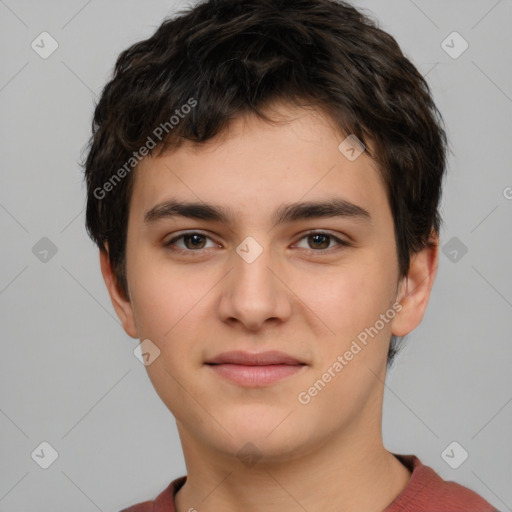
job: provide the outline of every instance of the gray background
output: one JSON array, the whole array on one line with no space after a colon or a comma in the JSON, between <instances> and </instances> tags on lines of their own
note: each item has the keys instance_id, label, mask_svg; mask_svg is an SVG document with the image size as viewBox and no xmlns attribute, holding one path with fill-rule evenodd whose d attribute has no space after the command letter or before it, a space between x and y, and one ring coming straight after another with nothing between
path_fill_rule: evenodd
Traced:
<instances>
[{"instance_id":1,"label":"gray background","mask_svg":"<svg viewBox=\"0 0 512 512\"><path fill-rule=\"evenodd\" d=\"M156 496L172 479L186 473L174 419L153 390L143 365L132 355L137 342L126 336L116 317L100 275L97 250L84 232L85 191L78 162L89 135L93 103L107 80L119 51L152 33L165 16L186 3L164 1L0 0L0 46L3 50L0 71L1 144L0 223L2 238L0 277L0 311L2 352L0 363L0 511L112 511ZM407 337L407 345L388 377L383 422L385 445L396 453L414 453L446 479L455 480L477 491L502 511L512 510L512 368L512 285L511 259L512 177L510 161L512 126L512 4L511 0L391 1L364 0L356 4L371 10L384 28L392 34L431 84L438 105L445 118L452 148L442 208L445 224L441 233L444 248L431 301L422 325ZM42 31L48 31L60 46L48 59L42 59L30 46ZM48 469L42 469L30 456L43 440L51 444L60 455ZM469 48L455 60L442 49L441 42L455 30L469 43ZM458 469L452 469L440 455L455 440L470 454ZM58 251L43 261L38 242L43 237L50 239ZM461 42L447 40L456 51ZM469 250L464 256L461 243Z\"/></svg>"}]
</instances>

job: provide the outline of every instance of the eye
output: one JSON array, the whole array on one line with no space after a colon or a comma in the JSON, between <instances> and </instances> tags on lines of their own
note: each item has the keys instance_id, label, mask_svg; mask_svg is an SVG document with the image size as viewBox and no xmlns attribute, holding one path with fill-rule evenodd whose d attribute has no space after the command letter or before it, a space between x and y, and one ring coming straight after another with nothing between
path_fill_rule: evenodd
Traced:
<instances>
[{"instance_id":1,"label":"eye","mask_svg":"<svg viewBox=\"0 0 512 512\"><path fill-rule=\"evenodd\" d=\"M308 243L309 247L305 247L306 249L311 250L318 252L334 248L329 244L333 241L335 242L340 246L349 246L351 244L331 234L324 232L317 231L315 232L309 232L299 240L304 240Z\"/></svg>"},{"instance_id":2,"label":"eye","mask_svg":"<svg viewBox=\"0 0 512 512\"><path fill-rule=\"evenodd\" d=\"M200 252L201 249L206 249L218 246L209 236L199 232L187 232L179 235L164 243L163 246L175 252L182 253L187 253ZM349 247L351 244L329 233L318 231L312 231L301 237L300 241L305 240L309 247L298 247L315 252L326 252L330 249L336 249L336 245L341 246ZM212 245L207 246L207 240L210 240ZM335 241L335 245L330 245Z\"/></svg>"},{"instance_id":3,"label":"eye","mask_svg":"<svg viewBox=\"0 0 512 512\"><path fill-rule=\"evenodd\" d=\"M198 250L208 248L205 241L210 238L202 233L196 232L187 232L180 235L164 243L164 247L168 247L168 248L177 252L197 252ZM178 241L183 241L184 247L177 244ZM216 245L214 244L209 247L213 247Z\"/></svg>"}]
</instances>

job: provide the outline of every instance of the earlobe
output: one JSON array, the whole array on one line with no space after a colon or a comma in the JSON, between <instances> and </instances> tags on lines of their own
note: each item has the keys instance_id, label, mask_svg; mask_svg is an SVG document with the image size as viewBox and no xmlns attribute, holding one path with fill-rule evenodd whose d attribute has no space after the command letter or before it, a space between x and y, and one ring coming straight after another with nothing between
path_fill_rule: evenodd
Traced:
<instances>
[{"instance_id":1,"label":"earlobe","mask_svg":"<svg viewBox=\"0 0 512 512\"><path fill-rule=\"evenodd\" d=\"M108 244L106 244L106 250L100 250L100 265L102 274L114 308L122 324L123 328L128 335L133 338L138 338L138 334L135 322L131 303L120 290L117 281L116 277L109 259L108 250Z\"/></svg>"},{"instance_id":2,"label":"earlobe","mask_svg":"<svg viewBox=\"0 0 512 512\"><path fill-rule=\"evenodd\" d=\"M393 320L391 332L396 336L404 336L412 331L420 324L426 310L437 271L438 263L438 238L436 234L432 239L432 246L428 246L412 256L409 271L400 284L398 295L396 300L401 304L402 308L399 314Z\"/></svg>"}]
</instances>

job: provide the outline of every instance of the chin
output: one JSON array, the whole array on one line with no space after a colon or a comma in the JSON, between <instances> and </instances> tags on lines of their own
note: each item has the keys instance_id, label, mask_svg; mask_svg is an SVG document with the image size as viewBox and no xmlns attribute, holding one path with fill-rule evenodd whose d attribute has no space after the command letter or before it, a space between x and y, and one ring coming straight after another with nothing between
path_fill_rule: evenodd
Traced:
<instances>
[{"instance_id":1,"label":"chin","mask_svg":"<svg viewBox=\"0 0 512 512\"><path fill-rule=\"evenodd\" d=\"M280 436L276 433L268 434L271 430L266 430L265 433L254 431L254 429L244 430L242 429L237 432L233 432L233 437L228 440L224 438L225 443L221 443L218 447L219 451L225 452L229 456L234 456L247 467L251 467L257 464L262 467L266 464L274 464L283 462L287 462L297 457L301 444L300 440L291 438L287 432L282 432Z\"/></svg>"}]
</instances>

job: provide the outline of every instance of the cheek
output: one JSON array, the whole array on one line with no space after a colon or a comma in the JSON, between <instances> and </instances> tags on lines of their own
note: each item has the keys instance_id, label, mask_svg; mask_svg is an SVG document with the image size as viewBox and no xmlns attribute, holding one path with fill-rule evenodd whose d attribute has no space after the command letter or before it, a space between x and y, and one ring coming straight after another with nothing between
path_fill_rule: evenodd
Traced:
<instances>
[{"instance_id":1,"label":"cheek","mask_svg":"<svg viewBox=\"0 0 512 512\"><path fill-rule=\"evenodd\" d=\"M350 340L366 327L373 325L381 313L385 313L389 306L393 291L393 281L384 257L381 259L365 257L362 253L359 262L339 268L328 274L305 279L310 280L309 285L300 287L304 291L300 295L304 303L312 309L328 328L328 332L341 343Z\"/></svg>"},{"instance_id":2,"label":"cheek","mask_svg":"<svg viewBox=\"0 0 512 512\"><path fill-rule=\"evenodd\" d=\"M135 321L142 340L148 338L157 345L167 362L182 361L185 356L189 359L195 359L191 352L201 348L201 343L191 345L190 340L201 340L201 329L204 329L205 320L212 317L212 288L217 280L214 272L197 272L192 266L174 266L164 259L151 258L142 256L133 262L130 277L130 289Z\"/></svg>"},{"instance_id":3,"label":"cheek","mask_svg":"<svg viewBox=\"0 0 512 512\"><path fill-rule=\"evenodd\" d=\"M129 285L135 320L141 336L152 339L162 345L171 334L175 326L191 307L189 303L193 300L189 292L192 288L188 282L187 287L177 271L171 272L172 266L156 262L148 256L141 254L132 260L127 269L129 278Z\"/></svg>"}]
</instances>

